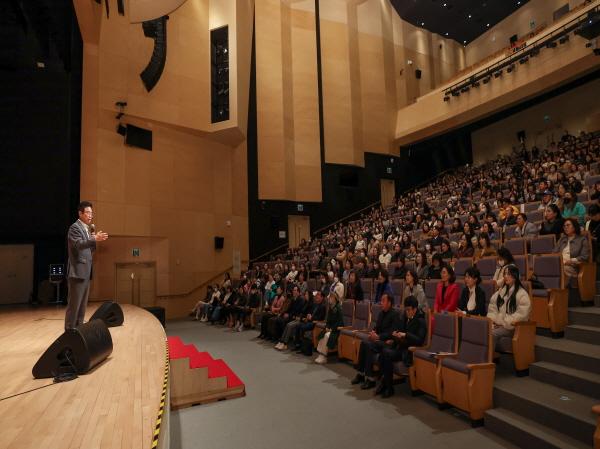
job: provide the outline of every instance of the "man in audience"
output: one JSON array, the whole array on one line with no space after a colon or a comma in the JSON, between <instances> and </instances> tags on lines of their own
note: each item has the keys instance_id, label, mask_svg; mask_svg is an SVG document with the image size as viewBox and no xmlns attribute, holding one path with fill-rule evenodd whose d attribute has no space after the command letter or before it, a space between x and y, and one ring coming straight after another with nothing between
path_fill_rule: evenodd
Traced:
<instances>
[{"instance_id":1,"label":"man in audience","mask_svg":"<svg viewBox=\"0 0 600 449\"><path fill-rule=\"evenodd\" d=\"M358 373L351 383L354 385L362 383L361 389L365 390L375 387L376 384L374 376L373 367L375 356L381 353L384 348L391 348L393 344L393 340L392 333L400 329L400 316L398 311L393 308L393 296L385 292L381 297L381 305L382 309L379 315L375 326L368 336L367 341L360 342L358 363L356 367Z\"/></svg>"},{"instance_id":2,"label":"man in audience","mask_svg":"<svg viewBox=\"0 0 600 449\"><path fill-rule=\"evenodd\" d=\"M382 374L382 380L376 391L376 394L381 394L383 398L388 398L394 394L393 383L394 363L401 360L407 369L412 363L412 353L407 349L412 346L423 346L427 333L427 326L423 312L419 308L418 300L413 296L408 296L404 301L404 313L398 330L392 332L392 337L393 343L388 347L384 348L381 354L379 362Z\"/></svg>"},{"instance_id":3,"label":"man in audience","mask_svg":"<svg viewBox=\"0 0 600 449\"><path fill-rule=\"evenodd\" d=\"M516 222L517 226L514 232L516 237L521 238L530 238L535 237L538 233L538 227L533 223L527 221L527 217L525 213L520 213L517 215Z\"/></svg>"},{"instance_id":4,"label":"man in audience","mask_svg":"<svg viewBox=\"0 0 600 449\"><path fill-rule=\"evenodd\" d=\"M553 193L549 190L545 190L541 198L540 205L538 206L538 210L544 210L548 205L556 203L554 197Z\"/></svg>"},{"instance_id":5,"label":"man in audience","mask_svg":"<svg viewBox=\"0 0 600 449\"><path fill-rule=\"evenodd\" d=\"M436 226L434 226L431 231L432 235L432 236L428 241L432 248L434 248L441 245L444 240L442 236L440 234L440 229Z\"/></svg>"}]
</instances>

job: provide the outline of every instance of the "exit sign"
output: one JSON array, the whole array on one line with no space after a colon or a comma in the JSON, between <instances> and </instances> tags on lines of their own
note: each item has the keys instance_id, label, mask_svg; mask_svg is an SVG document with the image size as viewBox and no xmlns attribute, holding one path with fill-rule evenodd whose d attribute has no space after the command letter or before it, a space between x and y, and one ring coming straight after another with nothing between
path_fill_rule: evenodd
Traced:
<instances>
[{"instance_id":1,"label":"exit sign","mask_svg":"<svg viewBox=\"0 0 600 449\"><path fill-rule=\"evenodd\" d=\"M132 256L135 257L139 257L140 255L140 249L138 248L133 248L132 251Z\"/></svg>"}]
</instances>

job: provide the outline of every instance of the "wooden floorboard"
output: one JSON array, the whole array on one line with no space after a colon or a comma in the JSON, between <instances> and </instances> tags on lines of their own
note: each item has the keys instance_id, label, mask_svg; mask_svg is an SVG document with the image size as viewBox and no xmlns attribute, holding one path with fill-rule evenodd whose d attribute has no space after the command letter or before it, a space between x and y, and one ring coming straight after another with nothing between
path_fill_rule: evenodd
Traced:
<instances>
[{"instance_id":1,"label":"wooden floorboard","mask_svg":"<svg viewBox=\"0 0 600 449\"><path fill-rule=\"evenodd\" d=\"M161 395L164 376L166 339L164 331L158 320L148 312L135 306L124 305L125 322L123 326L110 328L113 344L113 352L104 362L88 373L72 381L53 385L0 401L0 449L54 448L59 449L150 449ZM53 379L33 379L31 372L32 367L44 351L63 332L65 308L52 307L31 309L30 308L0 309L0 399L51 383ZM87 317L91 316L98 304L89 304Z\"/></svg>"}]
</instances>

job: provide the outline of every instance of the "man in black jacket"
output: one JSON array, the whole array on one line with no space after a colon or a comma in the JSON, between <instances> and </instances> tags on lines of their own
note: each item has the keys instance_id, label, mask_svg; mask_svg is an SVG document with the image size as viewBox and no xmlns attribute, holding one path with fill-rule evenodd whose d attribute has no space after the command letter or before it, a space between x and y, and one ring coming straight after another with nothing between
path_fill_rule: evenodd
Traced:
<instances>
[{"instance_id":1,"label":"man in black jacket","mask_svg":"<svg viewBox=\"0 0 600 449\"><path fill-rule=\"evenodd\" d=\"M419 310L418 301L414 296L408 296L404 301L404 314L401 320L401 324L399 329L392 333L393 344L389 347L383 349L380 358L380 367L383 376L381 383L376 390L376 394L381 394L384 399L394 395L393 382L394 363L401 360L408 368L412 363L412 353L407 349L412 346L423 346L427 333L427 325L422 311Z\"/></svg>"},{"instance_id":2,"label":"man in black jacket","mask_svg":"<svg viewBox=\"0 0 600 449\"><path fill-rule=\"evenodd\" d=\"M313 300L312 307L302 319L302 324L297 327L295 331L295 335L294 339L295 343L295 348L297 352L302 352L301 347L302 336L307 332L313 330L315 326L315 322L324 321L326 317L326 308L321 291L315 291L313 294Z\"/></svg>"},{"instance_id":3,"label":"man in black jacket","mask_svg":"<svg viewBox=\"0 0 600 449\"><path fill-rule=\"evenodd\" d=\"M375 326L368 336L368 341L361 342L359 350L359 357L358 364L356 368L358 372L352 382L353 386L362 382L361 389L365 390L375 387L376 384L373 373L373 364L376 355L381 353L385 348L390 347L393 343L393 338L392 333L400 328L400 315L398 311L393 308L393 297L386 293L381 294L381 302L382 310L379 315Z\"/></svg>"}]
</instances>

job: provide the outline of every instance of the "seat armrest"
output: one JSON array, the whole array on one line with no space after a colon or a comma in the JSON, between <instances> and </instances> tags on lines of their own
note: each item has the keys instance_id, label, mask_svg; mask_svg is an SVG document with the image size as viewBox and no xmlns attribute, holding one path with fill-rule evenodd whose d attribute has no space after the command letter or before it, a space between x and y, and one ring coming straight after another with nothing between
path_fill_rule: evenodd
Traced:
<instances>
[{"instance_id":1,"label":"seat armrest","mask_svg":"<svg viewBox=\"0 0 600 449\"><path fill-rule=\"evenodd\" d=\"M467 367L471 370L479 370L490 369L494 368L495 370L495 363L479 363L477 364L468 364Z\"/></svg>"}]
</instances>

